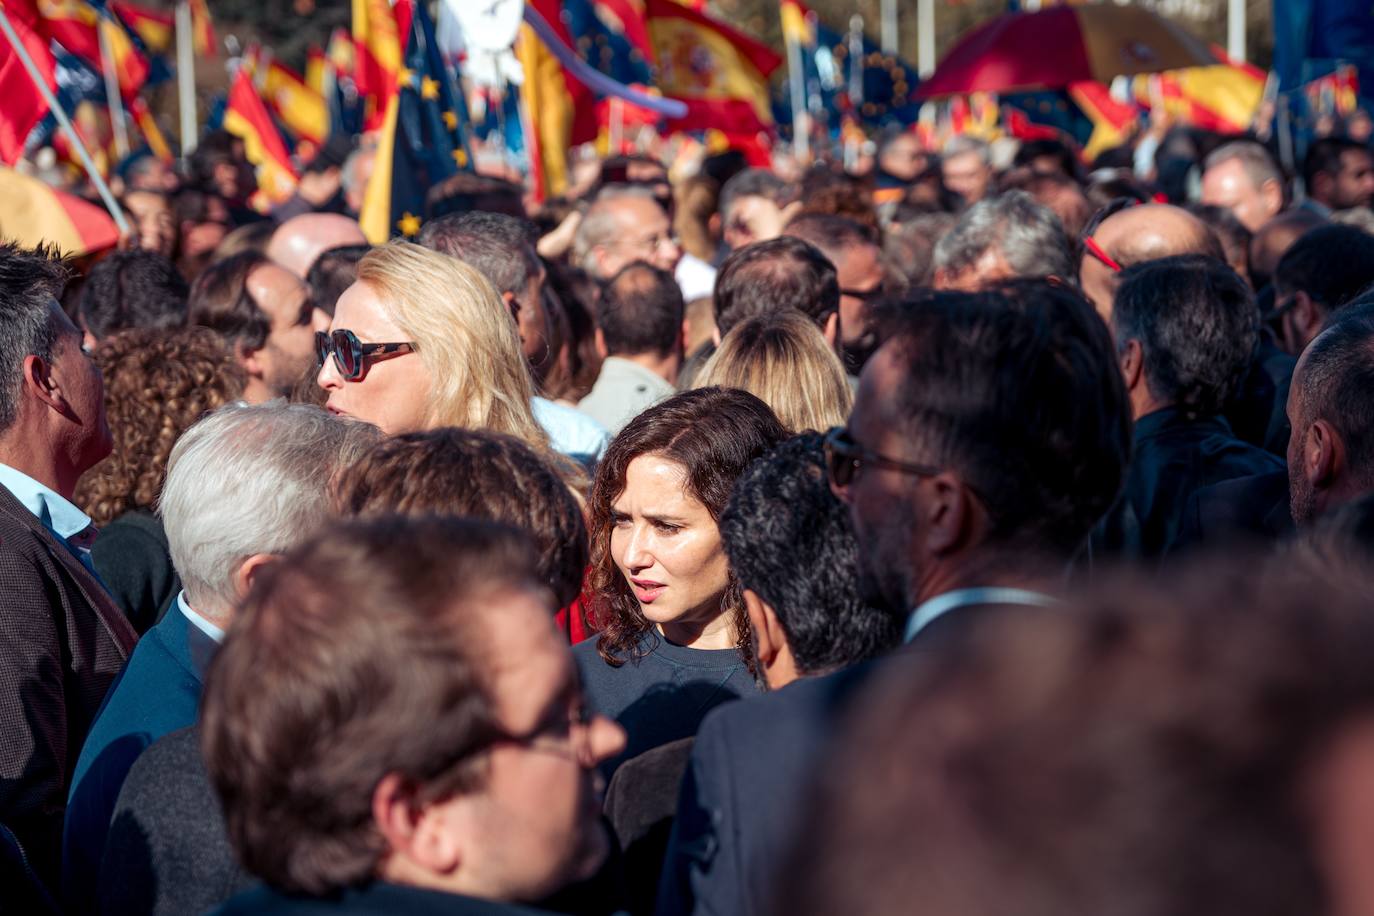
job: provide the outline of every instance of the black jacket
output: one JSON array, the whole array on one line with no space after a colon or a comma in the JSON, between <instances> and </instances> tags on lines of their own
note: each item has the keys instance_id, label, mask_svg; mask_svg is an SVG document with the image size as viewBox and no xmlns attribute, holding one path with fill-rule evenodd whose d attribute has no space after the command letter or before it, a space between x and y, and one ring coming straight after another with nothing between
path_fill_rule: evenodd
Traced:
<instances>
[{"instance_id":1,"label":"black jacket","mask_svg":"<svg viewBox=\"0 0 1374 916\"><path fill-rule=\"evenodd\" d=\"M1143 559L1159 559L1180 536L1189 500L1199 489L1231 479L1284 470L1284 463L1276 456L1236 439L1226 421L1219 417L1191 419L1172 407L1143 416L1135 423L1132 459L1122 497L1094 531L1093 546L1095 556Z\"/></svg>"},{"instance_id":2,"label":"black jacket","mask_svg":"<svg viewBox=\"0 0 1374 916\"><path fill-rule=\"evenodd\" d=\"M333 899L293 898L262 888L243 893L215 912L217 916L336 916L343 913L352 916L522 916L533 916L544 911L417 888L381 882L376 882L362 889L347 892Z\"/></svg>"},{"instance_id":3,"label":"black jacket","mask_svg":"<svg viewBox=\"0 0 1374 916\"><path fill-rule=\"evenodd\" d=\"M136 509L125 513L103 528L91 549L91 561L111 596L141 635L164 617L181 589L181 584L172 565L167 537L161 522L150 510Z\"/></svg>"}]
</instances>

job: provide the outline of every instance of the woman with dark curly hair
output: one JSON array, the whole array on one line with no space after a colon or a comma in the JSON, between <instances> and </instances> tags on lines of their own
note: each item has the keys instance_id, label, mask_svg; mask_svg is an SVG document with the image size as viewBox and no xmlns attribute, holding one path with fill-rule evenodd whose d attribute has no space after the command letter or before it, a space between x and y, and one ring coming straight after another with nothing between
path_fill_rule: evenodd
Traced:
<instances>
[{"instance_id":1,"label":"woman with dark curly hair","mask_svg":"<svg viewBox=\"0 0 1374 916\"><path fill-rule=\"evenodd\" d=\"M115 445L110 456L84 476L77 487L76 501L101 530L91 552L92 562L114 599L141 634L163 617L181 588L169 556L167 536L153 510L163 485L169 454L180 435L208 412L241 397L247 376L217 336L204 328L183 329L140 329L117 333L100 344L93 355L104 376L106 410Z\"/></svg>"},{"instance_id":2,"label":"woman with dark curly hair","mask_svg":"<svg viewBox=\"0 0 1374 916\"><path fill-rule=\"evenodd\" d=\"M749 628L742 598L726 558L717 523L738 476L756 459L788 436L770 408L755 396L736 389L709 387L681 393L639 414L613 441L597 471L590 504L591 570L589 581L591 612L602 633L574 648L591 710L616 719L628 732L625 754L603 765L607 772L641 752L694 734L703 716L718 703L757 689L751 673Z\"/></svg>"}]
</instances>

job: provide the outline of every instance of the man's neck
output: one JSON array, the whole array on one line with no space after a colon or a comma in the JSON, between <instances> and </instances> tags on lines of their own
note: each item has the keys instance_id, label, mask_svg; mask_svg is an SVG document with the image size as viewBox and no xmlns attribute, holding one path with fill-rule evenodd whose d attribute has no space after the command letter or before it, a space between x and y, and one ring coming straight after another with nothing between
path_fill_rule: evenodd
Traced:
<instances>
[{"instance_id":1,"label":"man's neck","mask_svg":"<svg viewBox=\"0 0 1374 916\"><path fill-rule=\"evenodd\" d=\"M914 609L930 599L955 591L974 588L1010 588L1041 592L1055 592L1062 586L1064 571L1062 561L1039 554L987 549L932 564L917 585L909 602L909 610Z\"/></svg>"},{"instance_id":2,"label":"man's neck","mask_svg":"<svg viewBox=\"0 0 1374 916\"><path fill-rule=\"evenodd\" d=\"M1157 398L1150 393L1142 378L1141 383L1134 389L1129 392L1129 396L1134 422L1148 415L1173 406L1172 402Z\"/></svg>"},{"instance_id":3,"label":"man's neck","mask_svg":"<svg viewBox=\"0 0 1374 916\"><path fill-rule=\"evenodd\" d=\"M661 377L670 384L675 384L681 365L681 356L675 353L665 356L649 353L643 354L614 354L614 357L637 365Z\"/></svg>"},{"instance_id":4,"label":"man's neck","mask_svg":"<svg viewBox=\"0 0 1374 916\"><path fill-rule=\"evenodd\" d=\"M0 463L17 470L57 493L65 499L72 500L80 473L63 461L54 451L35 448L35 444L46 440L31 430L17 426L11 428L0 440Z\"/></svg>"}]
</instances>

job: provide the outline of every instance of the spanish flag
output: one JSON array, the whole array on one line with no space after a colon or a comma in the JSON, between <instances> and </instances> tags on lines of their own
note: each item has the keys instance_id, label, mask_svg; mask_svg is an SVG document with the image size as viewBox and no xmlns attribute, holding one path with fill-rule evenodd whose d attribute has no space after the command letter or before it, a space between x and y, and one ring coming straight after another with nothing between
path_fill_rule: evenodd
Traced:
<instances>
[{"instance_id":1,"label":"spanish flag","mask_svg":"<svg viewBox=\"0 0 1374 916\"><path fill-rule=\"evenodd\" d=\"M150 70L148 60L135 46L130 36L112 14L103 16L96 7L84 0L5 0L4 5L12 20L21 20L39 35L58 44L99 73L103 71L99 28L103 30L111 48L121 93L126 98L132 98L146 84Z\"/></svg>"},{"instance_id":2,"label":"spanish flag","mask_svg":"<svg viewBox=\"0 0 1374 916\"><path fill-rule=\"evenodd\" d=\"M1092 124L1092 132L1083 147L1083 158L1090 163L1101 153L1124 144L1138 121L1138 110L1134 105L1122 102L1112 97L1107 86L1099 82L1087 81L1071 85L1067 91L1073 101Z\"/></svg>"},{"instance_id":3,"label":"spanish flag","mask_svg":"<svg viewBox=\"0 0 1374 916\"><path fill-rule=\"evenodd\" d=\"M263 78L262 94L273 111L291 133L318 146L324 142L329 132L329 112L323 95L311 89L300 75L282 63L273 60L266 66Z\"/></svg>"},{"instance_id":4,"label":"spanish flag","mask_svg":"<svg viewBox=\"0 0 1374 916\"><path fill-rule=\"evenodd\" d=\"M387 108L395 96L398 74L402 65L402 36L408 34L412 7L410 0L401 0L393 7L385 0L352 0L352 33L356 55L354 78L359 93L367 102L365 129L370 131L382 127L387 115Z\"/></svg>"},{"instance_id":5,"label":"spanish flag","mask_svg":"<svg viewBox=\"0 0 1374 916\"><path fill-rule=\"evenodd\" d=\"M524 71L525 81L520 89L525 120L524 138L529 152L532 185L536 199L542 200L563 194L568 184L567 151L575 145L595 140L598 132L594 94L569 71L540 33L542 29L550 41L558 41L571 48L572 37L560 16L560 4L555 0L528 0L515 51Z\"/></svg>"},{"instance_id":6,"label":"spanish flag","mask_svg":"<svg viewBox=\"0 0 1374 916\"><path fill-rule=\"evenodd\" d=\"M205 0L189 0L192 23L193 43L193 48L195 56L210 59L216 57L216 35L213 27L213 23Z\"/></svg>"},{"instance_id":7,"label":"spanish flag","mask_svg":"<svg viewBox=\"0 0 1374 916\"><path fill-rule=\"evenodd\" d=\"M131 101L130 112L144 138L149 149L159 160L170 165L174 162L175 158L167 141L143 97L139 96Z\"/></svg>"},{"instance_id":8,"label":"spanish flag","mask_svg":"<svg viewBox=\"0 0 1374 916\"><path fill-rule=\"evenodd\" d=\"M111 247L118 241L118 231L112 218L102 209L72 195L57 191L41 181L8 168L0 168L0 236L16 241L28 248L43 242L54 243L66 255L79 256Z\"/></svg>"},{"instance_id":9,"label":"spanish flag","mask_svg":"<svg viewBox=\"0 0 1374 916\"><path fill-rule=\"evenodd\" d=\"M6 37L0 34L0 161L11 166L22 157L26 140L33 129L47 117L49 109ZM12 25L50 88L56 91L55 62L47 41L30 27L28 23L17 17L11 17Z\"/></svg>"},{"instance_id":10,"label":"spanish flag","mask_svg":"<svg viewBox=\"0 0 1374 916\"><path fill-rule=\"evenodd\" d=\"M397 18L406 24L406 41L402 65L386 109L373 170L366 189L359 222L370 243L381 244L393 235L417 236L427 212L426 196L433 186L473 166L465 138L469 127L465 100L451 80L438 51L433 25L422 3L411 7L410 0L397 0Z\"/></svg>"},{"instance_id":11,"label":"spanish flag","mask_svg":"<svg viewBox=\"0 0 1374 916\"><path fill-rule=\"evenodd\" d=\"M328 89L328 70L330 63L323 49L316 45L311 45L307 52L307 61L304 77L304 81L307 88L318 95L323 99Z\"/></svg>"},{"instance_id":12,"label":"spanish flag","mask_svg":"<svg viewBox=\"0 0 1374 916\"><path fill-rule=\"evenodd\" d=\"M1265 72L1249 64L1229 62L1221 48L1213 45L1212 51L1222 63L1215 66L1191 68L1138 76L1132 81L1136 102L1147 108L1162 104L1180 123L1224 134L1241 133L1249 129L1263 97L1266 78Z\"/></svg>"},{"instance_id":13,"label":"spanish flag","mask_svg":"<svg viewBox=\"0 0 1374 916\"><path fill-rule=\"evenodd\" d=\"M244 140L247 158L255 166L261 195L268 204L280 203L290 197L298 181L298 177L292 165L285 145L254 84L247 67L239 69L231 85L224 114L223 127L230 133Z\"/></svg>"},{"instance_id":14,"label":"spanish flag","mask_svg":"<svg viewBox=\"0 0 1374 916\"><path fill-rule=\"evenodd\" d=\"M657 63L657 84L665 96L682 100L688 107L687 116L669 122L668 127L675 130L699 130L728 128L737 133L753 133L771 128L773 122L767 78L780 66L781 58L770 49L730 27L673 0L646 0L645 13Z\"/></svg>"},{"instance_id":15,"label":"spanish flag","mask_svg":"<svg viewBox=\"0 0 1374 916\"><path fill-rule=\"evenodd\" d=\"M110 8L139 38L147 50L157 54L165 54L171 51L175 37L174 17L170 14L129 3L117 1L110 3Z\"/></svg>"}]
</instances>

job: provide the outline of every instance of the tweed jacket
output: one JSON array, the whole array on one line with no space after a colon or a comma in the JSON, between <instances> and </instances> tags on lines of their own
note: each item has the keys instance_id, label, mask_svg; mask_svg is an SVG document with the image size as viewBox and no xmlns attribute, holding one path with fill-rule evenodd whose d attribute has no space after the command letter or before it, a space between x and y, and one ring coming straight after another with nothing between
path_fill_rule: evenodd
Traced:
<instances>
[{"instance_id":1,"label":"tweed jacket","mask_svg":"<svg viewBox=\"0 0 1374 916\"><path fill-rule=\"evenodd\" d=\"M54 888L59 875L64 810L70 782L81 746L108 690L138 640L134 630L95 577L76 556L6 489L0 486L0 736L0 821L16 835L37 875Z\"/></svg>"}]
</instances>

